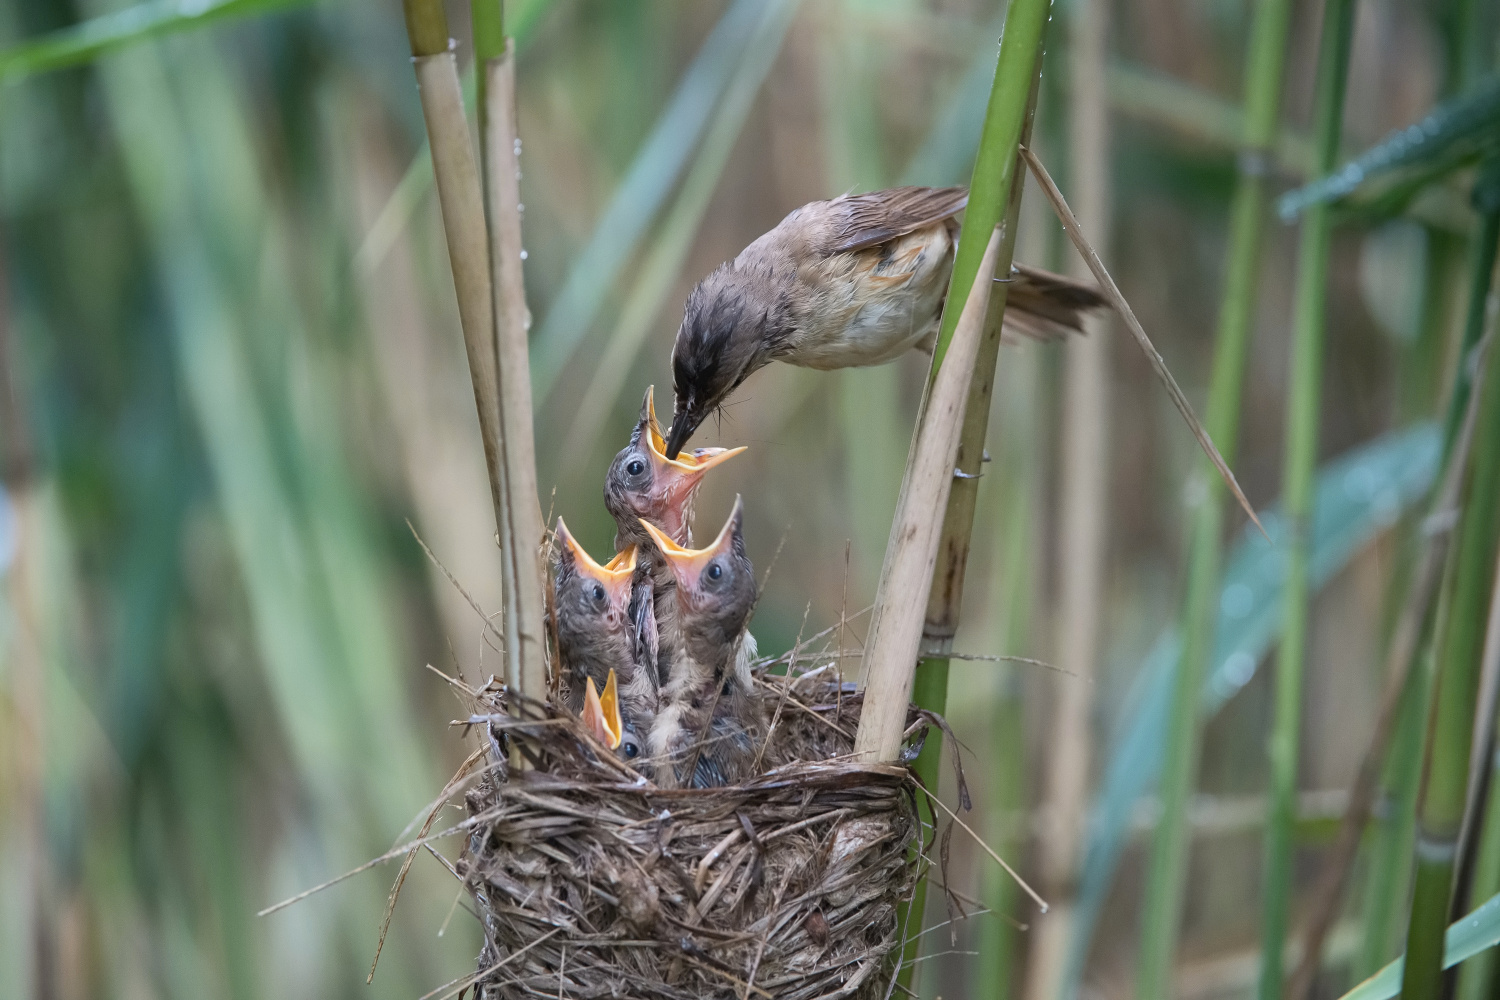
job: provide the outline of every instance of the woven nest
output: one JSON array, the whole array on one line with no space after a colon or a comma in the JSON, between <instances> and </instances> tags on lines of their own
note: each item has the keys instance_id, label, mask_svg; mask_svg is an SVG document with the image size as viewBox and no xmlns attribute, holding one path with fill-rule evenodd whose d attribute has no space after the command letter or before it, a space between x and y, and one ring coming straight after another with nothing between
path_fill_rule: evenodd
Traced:
<instances>
[{"instance_id":1,"label":"woven nest","mask_svg":"<svg viewBox=\"0 0 1500 1000\"><path fill-rule=\"evenodd\" d=\"M904 766L855 763L848 759L862 701L850 687L809 675L789 680L760 671L756 679L774 719L764 759L790 761L736 787L662 790L598 747L570 715L540 703L499 693L485 696L492 758L524 757L522 770L498 766L466 796L471 831L458 866L482 919L485 940L476 972L476 997L746 998L750 995L792 999L888 996L901 934L896 907L910 895L923 863L912 842L917 833L916 784Z\"/></svg>"}]
</instances>

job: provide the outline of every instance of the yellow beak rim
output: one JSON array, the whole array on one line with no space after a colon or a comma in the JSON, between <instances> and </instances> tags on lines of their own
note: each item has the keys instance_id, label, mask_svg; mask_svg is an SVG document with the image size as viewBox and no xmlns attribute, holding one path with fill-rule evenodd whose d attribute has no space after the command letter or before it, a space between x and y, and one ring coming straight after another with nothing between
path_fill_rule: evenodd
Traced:
<instances>
[{"instance_id":1,"label":"yellow beak rim","mask_svg":"<svg viewBox=\"0 0 1500 1000\"><path fill-rule=\"evenodd\" d=\"M715 447L696 449L692 452L680 452L677 459L668 459L665 454L666 442L661 430L654 407L654 385L647 389L643 418L648 449L655 464L660 468L670 469L678 475L698 478L714 467L747 450L745 446L727 449Z\"/></svg>"},{"instance_id":2,"label":"yellow beak rim","mask_svg":"<svg viewBox=\"0 0 1500 1000\"><path fill-rule=\"evenodd\" d=\"M735 528L741 517L743 504L738 496L730 515L712 543L702 549L690 549L676 543L661 530L644 519L640 521L680 581L694 583L708 563L731 547Z\"/></svg>"},{"instance_id":3,"label":"yellow beak rim","mask_svg":"<svg viewBox=\"0 0 1500 1000\"><path fill-rule=\"evenodd\" d=\"M620 714L615 670L611 669L608 674L603 694L597 691L592 676L586 679L585 704L581 718L593 736L609 749L614 750L620 746L623 738L623 722Z\"/></svg>"},{"instance_id":4,"label":"yellow beak rim","mask_svg":"<svg viewBox=\"0 0 1500 1000\"><path fill-rule=\"evenodd\" d=\"M637 547L632 545L618 553L602 566L590 556L569 532L564 521L559 517L556 529L556 536L569 550L579 572L600 582L611 593L627 592L636 567L637 557Z\"/></svg>"}]
</instances>

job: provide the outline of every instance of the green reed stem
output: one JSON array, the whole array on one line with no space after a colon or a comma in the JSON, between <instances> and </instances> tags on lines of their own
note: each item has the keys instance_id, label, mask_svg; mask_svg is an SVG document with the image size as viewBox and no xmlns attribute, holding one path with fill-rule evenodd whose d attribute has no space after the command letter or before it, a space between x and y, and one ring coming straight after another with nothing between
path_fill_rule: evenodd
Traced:
<instances>
[{"instance_id":1,"label":"green reed stem","mask_svg":"<svg viewBox=\"0 0 1500 1000\"><path fill-rule=\"evenodd\" d=\"M1470 892L1470 899L1484 899L1500 891L1500 795L1494 784L1493 768L1496 762L1494 748L1486 749L1491 755L1492 777L1483 820L1478 832L1480 837L1476 862ZM1459 971L1458 1000L1486 1000L1494 996L1497 977L1500 972L1500 954L1494 949L1488 949L1467 961Z\"/></svg>"},{"instance_id":2,"label":"green reed stem","mask_svg":"<svg viewBox=\"0 0 1500 1000\"><path fill-rule=\"evenodd\" d=\"M968 296L992 231L1006 215L996 273L1009 272L1013 254L1022 186L1017 149L1028 135L1035 107L1050 0L1013 0L1007 11L994 80L970 186L971 191L946 301L961 304ZM957 627L1000 339L1006 284L997 284L991 300L988 328L978 354L960 439L957 467L967 478L955 478L948 501L923 636L923 656L915 668L913 702L938 713L945 712L952 639ZM909 910L917 919L903 922L908 928L908 942L902 956L901 986L909 987L921 940L916 938L926 901L926 880L917 885ZM932 731L913 768L928 788L936 789L941 753L941 734ZM960 308L945 309L931 368L935 374L955 328Z\"/></svg>"},{"instance_id":3,"label":"green reed stem","mask_svg":"<svg viewBox=\"0 0 1500 1000\"><path fill-rule=\"evenodd\" d=\"M1303 218L1292 338L1283 491L1290 540L1284 591L1286 607L1275 676L1274 717L1269 749L1271 771L1262 930L1262 961L1258 994L1261 1000L1279 1000L1283 990L1283 949L1287 926L1291 876L1302 683L1309 608L1308 555L1315 471L1332 215L1326 203L1311 207ZM1314 129L1317 175L1330 174L1337 163L1353 25L1354 0L1326 0L1317 72Z\"/></svg>"},{"instance_id":4,"label":"green reed stem","mask_svg":"<svg viewBox=\"0 0 1500 1000\"><path fill-rule=\"evenodd\" d=\"M1203 677L1212 648L1222 565L1225 484L1205 459L1199 473L1204 492L1193 521L1183 625L1184 643L1174 689L1167 749L1161 781L1162 817L1153 842L1144 908L1137 997L1167 996L1183 900L1189 839L1185 810L1196 776L1201 740L1199 704ZM1265 177L1275 140L1290 11L1290 0L1260 0L1256 7L1245 85L1245 135L1231 217L1228 261L1205 424L1227 462L1233 462L1237 441L1242 387L1255 301L1268 197Z\"/></svg>"},{"instance_id":5,"label":"green reed stem","mask_svg":"<svg viewBox=\"0 0 1500 1000\"><path fill-rule=\"evenodd\" d=\"M1437 634L1435 702L1427 735L1426 780L1419 806L1415 882L1401 995L1408 1000L1428 1000L1442 994L1442 956L1450 906L1456 847L1466 799L1476 691L1500 528L1495 512L1500 506L1500 351L1487 351L1478 414L1456 536L1449 553ZM1483 181L1476 195L1484 215L1479 238L1492 240L1500 230L1500 199L1486 201ZM1487 257L1493 268L1493 241L1486 256L1484 246L1477 247L1470 301L1487 299L1493 270L1476 270ZM1470 367L1471 350L1460 357L1461 373ZM1484 314L1471 308L1470 317L1482 324ZM1485 170L1487 179L1495 177L1493 165Z\"/></svg>"}]
</instances>

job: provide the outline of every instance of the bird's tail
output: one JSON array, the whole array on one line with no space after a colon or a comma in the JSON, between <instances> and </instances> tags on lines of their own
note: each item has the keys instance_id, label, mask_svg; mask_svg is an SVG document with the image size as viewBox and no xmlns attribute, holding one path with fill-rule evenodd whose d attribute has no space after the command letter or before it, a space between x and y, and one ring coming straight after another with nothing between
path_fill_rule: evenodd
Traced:
<instances>
[{"instance_id":1,"label":"bird's tail","mask_svg":"<svg viewBox=\"0 0 1500 1000\"><path fill-rule=\"evenodd\" d=\"M1003 325L1005 335L1019 335L1038 340L1050 340L1083 332L1083 322L1085 315L1109 304L1095 283L1072 278L1023 264L1015 264L1008 280L1009 287Z\"/></svg>"}]
</instances>

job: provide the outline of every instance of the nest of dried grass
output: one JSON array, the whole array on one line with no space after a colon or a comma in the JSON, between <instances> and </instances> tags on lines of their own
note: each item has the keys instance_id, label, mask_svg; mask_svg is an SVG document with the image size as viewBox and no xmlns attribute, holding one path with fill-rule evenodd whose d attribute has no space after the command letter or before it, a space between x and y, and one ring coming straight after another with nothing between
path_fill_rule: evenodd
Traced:
<instances>
[{"instance_id":1,"label":"nest of dried grass","mask_svg":"<svg viewBox=\"0 0 1500 1000\"><path fill-rule=\"evenodd\" d=\"M916 786L906 767L849 761L862 701L850 686L808 675L790 680L761 672L756 677L774 712L766 760L790 760L739 787L661 790L596 745L570 715L538 702L499 693L485 696L493 760L525 758L524 768L498 766L466 796L471 831L457 867L481 915L485 939L475 979L477 997L747 998L751 995L795 999L888 996L902 935L897 912L921 873L922 852L912 850L917 831Z\"/></svg>"}]
</instances>

